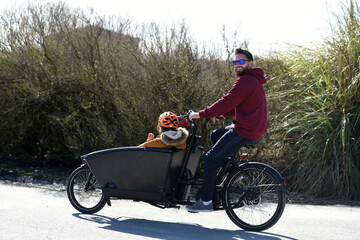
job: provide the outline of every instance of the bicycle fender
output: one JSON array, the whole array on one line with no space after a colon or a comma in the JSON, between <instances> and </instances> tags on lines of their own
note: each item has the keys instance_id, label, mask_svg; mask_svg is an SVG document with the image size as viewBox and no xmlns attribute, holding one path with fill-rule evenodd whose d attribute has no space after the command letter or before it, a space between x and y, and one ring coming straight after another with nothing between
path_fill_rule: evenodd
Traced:
<instances>
[{"instance_id":1,"label":"bicycle fender","mask_svg":"<svg viewBox=\"0 0 360 240\"><path fill-rule=\"evenodd\" d=\"M278 179L281 184L283 192L288 196L291 196L290 192L287 189L284 183L284 179L280 173L274 168L269 165L265 164L266 163L254 162L248 162L246 163L240 164L240 167L243 167L251 165L259 165L264 168L270 169Z\"/></svg>"}]
</instances>

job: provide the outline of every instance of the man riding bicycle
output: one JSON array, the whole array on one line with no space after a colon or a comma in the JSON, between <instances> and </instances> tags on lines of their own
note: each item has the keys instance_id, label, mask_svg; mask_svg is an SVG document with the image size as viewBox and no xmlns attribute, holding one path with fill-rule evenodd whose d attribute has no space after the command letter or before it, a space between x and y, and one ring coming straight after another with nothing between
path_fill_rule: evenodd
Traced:
<instances>
[{"instance_id":1,"label":"man riding bicycle","mask_svg":"<svg viewBox=\"0 0 360 240\"><path fill-rule=\"evenodd\" d=\"M192 205L185 208L191 212L208 212L213 210L213 206L212 202L214 191L217 170L220 166L222 161L228 157L233 155L241 146L257 142L262 139L267 130L267 104L263 85L266 81L264 74L261 68L253 68L253 56L249 51L239 48L235 50L234 70L238 78L229 92L213 104L197 112L190 113L189 118L191 120L199 118L214 118L219 116L230 117L234 117L232 124L229 126L215 130L211 134L211 139L214 145L204 156L204 178L201 193L201 199Z\"/></svg>"}]
</instances>

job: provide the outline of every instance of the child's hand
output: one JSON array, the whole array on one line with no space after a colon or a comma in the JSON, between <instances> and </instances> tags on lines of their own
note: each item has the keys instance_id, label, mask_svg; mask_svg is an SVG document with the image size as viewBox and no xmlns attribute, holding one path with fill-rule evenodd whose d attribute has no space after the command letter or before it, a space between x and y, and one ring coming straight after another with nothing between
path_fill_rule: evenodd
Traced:
<instances>
[{"instance_id":1,"label":"child's hand","mask_svg":"<svg viewBox=\"0 0 360 240\"><path fill-rule=\"evenodd\" d=\"M153 140L155 136L154 135L153 133L149 133L148 136L147 141Z\"/></svg>"}]
</instances>

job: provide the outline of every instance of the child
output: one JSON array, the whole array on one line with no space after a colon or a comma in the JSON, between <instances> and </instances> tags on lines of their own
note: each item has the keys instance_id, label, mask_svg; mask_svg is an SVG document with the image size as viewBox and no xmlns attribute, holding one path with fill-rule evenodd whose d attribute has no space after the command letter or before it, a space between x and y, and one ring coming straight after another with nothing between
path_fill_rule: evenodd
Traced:
<instances>
[{"instance_id":1,"label":"child","mask_svg":"<svg viewBox=\"0 0 360 240\"><path fill-rule=\"evenodd\" d=\"M174 113L170 112L163 112L159 117L158 121L157 130L159 134L155 139L154 134L150 133L148 134L148 138L146 142L138 146L141 147L165 148L172 148L174 147L180 149L186 149L186 141L189 134L185 128L178 127L178 118Z\"/></svg>"}]
</instances>

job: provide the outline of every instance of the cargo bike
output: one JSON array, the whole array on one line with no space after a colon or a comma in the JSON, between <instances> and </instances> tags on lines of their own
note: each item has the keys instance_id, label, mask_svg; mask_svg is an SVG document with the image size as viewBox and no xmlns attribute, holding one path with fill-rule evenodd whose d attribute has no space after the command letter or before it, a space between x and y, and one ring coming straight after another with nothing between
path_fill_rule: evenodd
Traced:
<instances>
[{"instance_id":1,"label":"cargo bike","mask_svg":"<svg viewBox=\"0 0 360 240\"><path fill-rule=\"evenodd\" d=\"M204 148L200 146L201 137L197 135L197 123L189 120L187 115L179 116L179 125L189 129L189 135L186 150L139 147L123 147L101 150L81 156L83 164L72 172L67 183L67 195L73 207L82 213L89 214L98 212L107 204L111 207L111 200L120 199L127 199L146 202L161 208L168 208L191 204L198 200L202 183L202 179L194 177L196 173ZM245 155L235 155L225 158L218 172L213 200L214 206L214 211L224 210L233 223L245 230L260 231L270 228L279 220L285 207L286 195L290 195L286 188L285 181L278 171L266 164L257 162L244 162ZM245 146L250 149L255 146ZM197 192L191 191L196 188Z\"/></svg>"}]
</instances>

